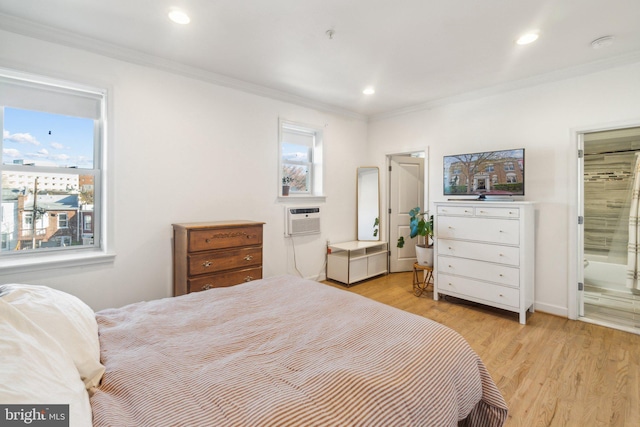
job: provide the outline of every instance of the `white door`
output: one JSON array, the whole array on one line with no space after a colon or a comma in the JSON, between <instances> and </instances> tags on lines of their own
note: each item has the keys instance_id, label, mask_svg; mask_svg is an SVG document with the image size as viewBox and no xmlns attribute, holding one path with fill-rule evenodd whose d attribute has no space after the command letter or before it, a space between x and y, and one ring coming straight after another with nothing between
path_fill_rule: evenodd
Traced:
<instances>
[{"instance_id":1,"label":"white door","mask_svg":"<svg viewBox=\"0 0 640 427\"><path fill-rule=\"evenodd\" d=\"M419 157L413 157L408 156L391 156L390 160L389 183L389 223L390 272L399 272L412 270L414 262L416 262L415 245L415 239L409 239L409 210L419 206L424 212L424 159ZM397 248L396 244L399 236L404 236L405 244L403 248Z\"/></svg>"}]
</instances>

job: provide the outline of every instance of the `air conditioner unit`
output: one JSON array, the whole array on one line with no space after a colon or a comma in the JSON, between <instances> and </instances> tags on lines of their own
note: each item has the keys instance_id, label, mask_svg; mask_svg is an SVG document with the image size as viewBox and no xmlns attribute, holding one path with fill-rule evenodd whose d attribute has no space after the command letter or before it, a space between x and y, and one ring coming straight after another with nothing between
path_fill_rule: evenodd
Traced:
<instances>
[{"instance_id":1,"label":"air conditioner unit","mask_svg":"<svg viewBox=\"0 0 640 427\"><path fill-rule=\"evenodd\" d=\"M286 210L286 224L285 234L288 236L292 236L314 234L320 234L320 207L288 207Z\"/></svg>"}]
</instances>

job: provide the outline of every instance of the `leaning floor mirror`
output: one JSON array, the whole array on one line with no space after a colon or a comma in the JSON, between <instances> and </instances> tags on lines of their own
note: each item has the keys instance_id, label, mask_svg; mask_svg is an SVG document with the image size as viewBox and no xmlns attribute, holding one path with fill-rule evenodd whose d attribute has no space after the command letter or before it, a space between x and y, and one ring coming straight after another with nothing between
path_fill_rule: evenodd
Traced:
<instances>
[{"instance_id":1,"label":"leaning floor mirror","mask_svg":"<svg viewBox=\"0 0 640 427\"><path fill-rule=\"evenodd\" d=\"M359 167L357 170L357 238L361 241L375 241L380 240L380 225L379 221L380 215L379 198L379 171L378 167Z\"/></svg>"}]
</instances>

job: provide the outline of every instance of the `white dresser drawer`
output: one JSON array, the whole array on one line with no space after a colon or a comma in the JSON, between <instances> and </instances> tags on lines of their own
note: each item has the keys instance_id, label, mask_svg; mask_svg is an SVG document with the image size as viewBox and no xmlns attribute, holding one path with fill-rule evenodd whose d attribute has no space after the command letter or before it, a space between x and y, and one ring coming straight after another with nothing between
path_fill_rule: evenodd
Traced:
<instances>
[{"instance_id":1,"label":"white dresser drawer","mask_svg":"<svg viewBox=\"0 0 640 427\"><path fill-rule=\"evenodd\" d=\"M502 306L519 309L519 290L517 289L483 282L461 277L447 275L438 273L438 286L439 292L456 296L460 296L461 298L470 297L479 302L493 305Z\"/></svg>"},{"instance_id":2,"label":"white dresser drawer","mask_svg":"<svg viewBox=\"0 0 640 427\"><path fill-rule=\"evenodd\" d=\"M437 221L437 237L447 239L461 239L503 244L518 245L520 240L519 237L519 221L506 219L484 218L480 219L475 217L456 217L440 216Z\"/></svg>"},{"instance_id":3,"label":"white dresser drawer","mask_svg":"<svg viewBox=\"0 0 640 427\"><path fill-rule=\"evenodd\" d=\"M519 278L520 272L518 268L501 265L491 264L485 262L463 258L444 256L438 256L438 272L441 273L468 277L476 279L494 282L513 287L519 287Z\"/></svg>"},{"instance_id":4,"label":"white dresser drawer","mask_svg":"<svg viewBox=\"0 0 640 427\"><path fill-rule=\"evenodd\" d=\"M519 208L490 207L486 207L475 207L475 215L481 217L487 217L510 218L519 218Z\"/></svg>"},{"instance_id":5,"label":"white dresser drawer","mask_svg":"<svg viewBox=\"0 0 640 427\"><path fill-rule=\"evenodd\" d=\"M471 206L437 206L437 215L453 215L470 216L474 216L474 208Z\"/></svg>"},{"instance_id":6,"label":"white dresser drawer","mask_svg":"<svg viewBox=\"0 0 640 427\"><path fill-rule=\"evenodd\" d=\"M501 264L505 264L518 267L520 258L520 250L518 247L504 246L474 242L460 241L455 240L439 239L437 247L438 255L446 255L483 261Z\"/></svg>"}]
</instances>

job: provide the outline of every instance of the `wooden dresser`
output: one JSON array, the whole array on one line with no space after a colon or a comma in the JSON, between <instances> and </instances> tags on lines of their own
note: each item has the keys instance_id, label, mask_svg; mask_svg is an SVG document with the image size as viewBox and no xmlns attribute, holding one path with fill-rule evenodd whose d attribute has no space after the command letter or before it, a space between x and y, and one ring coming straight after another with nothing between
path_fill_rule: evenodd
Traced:
<instances>
[{"instance_id":1,"label":"wooden dresser","mask_svg":"<svg viewBox=\"0 0 640 427\"><path fill-rule=\"evenodd\" d=\"M451 201L449 202L436 202L435 229L436 233L435 250L435 270L434 300L438 299L439 295L449 295L519 313L519 322L526 324L526 311L534 311L534 206L531 202Z\"/></svg>"},{"instance_id":2,"label":"wooden dresser","mask_svg":"<svg viewBox=\"0 0 640 427\"><path fill-rule=\"evenodd\" d=\"M262 278L262 264L263 222L241 221L229 221L173 224L173 244L174 296L210 289L216 287L226 287Z\"/></svg>"}]
</instances>

